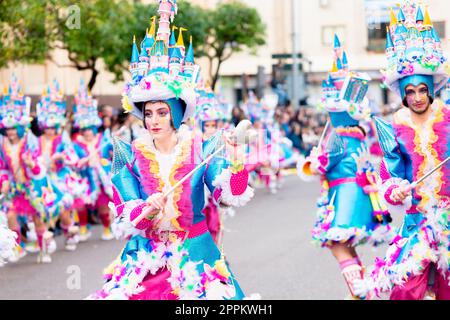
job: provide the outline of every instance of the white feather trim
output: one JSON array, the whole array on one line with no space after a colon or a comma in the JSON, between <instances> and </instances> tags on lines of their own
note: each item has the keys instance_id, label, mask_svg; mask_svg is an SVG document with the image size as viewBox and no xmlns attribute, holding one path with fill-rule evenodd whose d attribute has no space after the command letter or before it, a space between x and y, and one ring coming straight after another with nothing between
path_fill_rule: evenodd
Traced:
<instances>
[{"instance_id":1,"label":"white feather trim","mask_svg":"<svg viewBox=\"0 0 450 320\"><path fill-rule=\"evenodd\" d=\"M231 173L230 169L224 169L221 173L213 182L213 186L217 188L218 186L222 190L221 197L222 201L227 204L236 207L241 207L247 204L251 200L254 195L254 190L248 185L244 193L238 196L232 195L230 183L232 173Z\"/></svg>"},{"instance_id":2,"label":"white feather trim","mask_svg":"<svg viewBox=\"0 0 450 320\"><path fill-rule=\"evenodd\" d=\"M298 162L297 163L297 174L300 178L301 179L306 182L318 181L319 180L319 176L315 175L311 175L306 172L306 167L309 166L316 169L318 168L318 161L314 162L312 158L308 157L306 158L300 158Z\"/></svg>"},{"instance_id":3,"label":"white feather trim","mask_svg":"<svg viewBox=\"0 0 450 320\"><path fill-rule=\"evenodd\" d=\"M8 259L10 259L14 254L14 249L16 245L16 240L17 234L9 229L5 226L4 225L0 225L0 267L4 265Z\"/></svg>"},{"instance_id":4,"label":"white feather trim","mask_svg":"<svg viewBox=\"0 0 450 320\"><path fill-rule=\"evenodd\" d=\"M369 242L372 246L377 246L381 244L388 243L388 244L392 242L396 235L395 231L390 225L386 224L387 225L379 225L371 232Z\"/></svg>"},{"instance_id":5,"label":"white feather trim","mask_svg":"<svg viewBox=\"0 0 450 320\"><path fill-rule=\"evenodd\" d=\"M118 216L116 208L113 202L109 202L109 207L115 218L111 226L112 232L116 239L125 239L130 236L141 235L145 235L145 232L138 229L134 226L130 219L130 217L132 210L143 203L142 198L137 200L132 200L128 201L123 204L124 206L122 214Z\"/></svg>"}]
</instances>

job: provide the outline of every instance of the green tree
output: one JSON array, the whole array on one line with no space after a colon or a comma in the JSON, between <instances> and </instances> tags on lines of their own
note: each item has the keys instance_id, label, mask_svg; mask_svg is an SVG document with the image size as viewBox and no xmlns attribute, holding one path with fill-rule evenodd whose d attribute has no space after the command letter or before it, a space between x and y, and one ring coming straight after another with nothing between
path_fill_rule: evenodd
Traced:
<instances>
[{"instance_id":1,"label":"green tree","mask_svg":"<svg viewBox=\"0 0 450 320\"><path fill-rule=\"evenodd\" d=\"M50 12L54 12L52 8L56 1L35 0L33 1L9 0L2 0L0 3L0 68L6 66L9 62L42 63L48 58L51 50L50 44L53 37L46 28L50 25L54 24L54 14L47 14Z\"/></svg>"},{"instance_id":2,"label":"green tree","mask_svg":"<svg viewBox=\"0 0 450 320\"><path fill-rule=\"evenodd\" d=\"M224 61L228 60L234 53L249 49L253 55L258 47L265 44L265 26L256 9L250 7L239 1L220 3L217 8L213 9L208 15L208 35L203 51L209 61L209 73L212 88L214 89L219 77L221 67Z\"/></svg>"},{"instance_id":3,"label":"green tree","mask_svg":"<svg viewBox=\"0 0 450 320\"><path fill-rule=\"evenodd\" d=\"M42 63L51 58L52 51L57 48L67 50L70 66L79 70L89 70L91 74L88 87L93 88L100 70L100 61L102 61L106 69L115 75L115 81L123 80L124 71L128 68L132 44L132 36L136 35L138 45L145 34L145 28L150 26L150 17L157 14L158 3L143 4L138 1L118 0L1 0L0 5L0 67L4 67L11 61L18 61L26 63ZM214 87L218 79L221 65L235 53L247 49L253 51L259 46L264 44L265 27L257 11L237 1L221 4L213 10L204 9L187 1L178 1L179 11L174 20L174 26L189 28L184 34L184 40L187 46L191 34L197 58L205 55L210 61L209 75Z\"/></svg>"}]
</instances>

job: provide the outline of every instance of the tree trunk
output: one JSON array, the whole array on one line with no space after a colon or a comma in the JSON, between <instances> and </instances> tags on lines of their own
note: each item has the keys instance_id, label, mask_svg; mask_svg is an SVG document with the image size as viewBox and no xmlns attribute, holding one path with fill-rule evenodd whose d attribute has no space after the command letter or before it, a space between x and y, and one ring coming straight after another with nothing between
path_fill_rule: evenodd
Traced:
<instances>
[{"instance_id":1,"label":"tree trunk","mask_svg":"<svg viewBox=\"0 0 450 320\"><path fill-rule=\"evenodd\" d=\"M215 88L215 87L219 78L219 74L221 66L221 65L223 62L223 60L219 59L218 58L218 62L216 70L212 78L212 80L211 87L214 92Z\"/></svg>"},{"instance_id":2,"label":"tree trunk","mask_svg":"<svg viewBox=\"0 0 450 320\"><path fill-rule=\"evenodd\" d=\"M89 81L88 86L89 89L92 93L92 90L96 82L97 77L99 73L95 67L95 63L94 65L91 70L92 70L91 77Z\"/></svg>"}]
</instances>

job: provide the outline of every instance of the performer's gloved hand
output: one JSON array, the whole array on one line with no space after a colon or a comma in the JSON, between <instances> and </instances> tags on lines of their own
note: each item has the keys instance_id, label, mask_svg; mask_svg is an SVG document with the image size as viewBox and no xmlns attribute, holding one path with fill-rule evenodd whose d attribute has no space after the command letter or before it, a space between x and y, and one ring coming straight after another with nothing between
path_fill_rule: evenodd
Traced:
<instances>
[{"instance_id":1,"label":"performer's gloved hand","mask_svg":"<svg viewBox=\"0 0 450 320\"><path fill-rule=\"evenodd\" d=\"M374 289L371 283L371 282L366 279L355 279L353 283L353 290L355 295L362 299L366 299L370 296Z\"/></svg>"},{"instance_id":2,"label":"performer's gloved hand","mask_svg":"<svg viewBox=\"0 0 450 320\"><path fill-rule=\"evenodd\" d=\"M397 203L403 203L408 197L412 197L411 196L412 187L408 180L403 180L400 185L396 188L392 190L392 192L390 196L391 200Z\"/></svg>"}]
</instances>

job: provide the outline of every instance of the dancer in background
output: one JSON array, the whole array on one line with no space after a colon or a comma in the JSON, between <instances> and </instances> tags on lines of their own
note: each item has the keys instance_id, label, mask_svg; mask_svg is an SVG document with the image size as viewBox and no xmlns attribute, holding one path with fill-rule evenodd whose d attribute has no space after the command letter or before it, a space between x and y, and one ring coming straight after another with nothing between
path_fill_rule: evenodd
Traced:
<instances>
[{"instance_id":1,"label":"dancer in background","mask_svg":"<svg viewBox=\"0 0 450 320\"><path fill-rule=\"evenodd\" d=\"M84 206L78 210L78 215L80 227L80 241L85 241L92 235L88 228L88 218L89 212L96 210L103 226L101 240L112 240L113 236L111 232L111 215L108 204L112 199L112 184L109 176L111 168L112 152L112 143L109 129L102 133L98 132L98 128L101 126L102 122L98 115L97 102L88 91L82 80L77 95L75 96L74 117L74 127L80 131L74 142L74 147L76 154L79 159L76 165L82 177L88 180L89 186L89 192L86 196Z\"/></svg>"},{"instance_id":2,"label":"dancer in background","mask_svg":"<svg viewBox=\"0 0 450 320\"><path fill-rule=\"evenodd\" d=\"M318 218L312 232L314 240L324 247L328 247L338 262L353 299L358 299L354 289L354 280L363 278L363 265L356 251L356 247L367 242L377 245L392 237L392 231L389 226L390 218L387 213L381 205L377 195L377 173L371 162L371 157L365 144L366 132L360 125L360 121L370 117L370 110L365 96L368 86L369 79L367 75L349 71L347 57L340 44L339 38L335 36L333 68L329 75L327 80L323 82L323 103L330 116L331 126L325 143L313 148L310 155L298 163L298 173L303 180L310 181L313 176L321 176L322 194L318 201Z\"/></svg>"},{"instance_id":3,"label":"dancer in background","mask_svg":"<svg viewBox=\"0 0 450 320\"><path fill-rule=\"evenodd\" d=\"M63 231L65 238L65 249L71 251L75 250L78 242L78 228L74 223L72 213L80 199L87 194L88 189L87 180L83 180L71 169L76 161L76 156L68 133L64 131L66 120L65 116L66 110L66 105L63 94L56 80L52 84L43 94L41 100L36 106L38 125L42 134L39 138L39 155L43 160L47 173L47 177L54 190L57 190L58 197L54 200L57 212L56 218L60 218L60 226Z\"/></svg>"},{"instance_id":4,"label":"dancer in background","mask_svg":"<svg viewBox=\"0 0 450 320\"><path fill-rule=\"evenodd\" d=\"M13 76L9 87L5 89L0 105L0 124L3 136L0 142L0 173L1 191L7 211L8 227L17 235L16 240L17 244L10 261L15 262L22 258L26 253L21 246L21 236L19 215L26 221L30 220L34 222L39 248L38 263L51 263L50 253L54 250L53 234L48 229L46 224L51 218L50 213L54 212L53 201L56 196L47 183L45 167L42 163L42 159L38 157L38 140L29 129L30 121L30 98L24 96L15 76Z\"/></svg>"}]
</instances>

